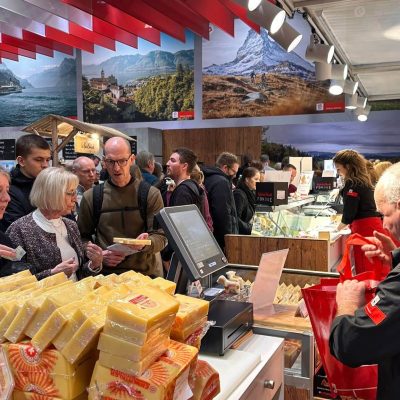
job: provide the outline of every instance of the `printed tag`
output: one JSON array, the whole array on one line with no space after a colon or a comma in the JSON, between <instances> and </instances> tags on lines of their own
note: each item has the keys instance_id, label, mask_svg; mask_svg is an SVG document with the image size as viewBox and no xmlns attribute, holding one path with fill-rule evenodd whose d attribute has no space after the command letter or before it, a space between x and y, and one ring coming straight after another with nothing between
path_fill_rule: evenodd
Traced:
<instances>
[{"instance_id":1,"label":"printed tag","mask_svg":"<svg viewBox=\"0 0 400 400\"><path fill-rule=\"evenodd\" d=\"M372 304L372 302L376 299L374 299L364 307L365 312L370 318L374 323L375 325L379 325L380 323L386 319L386 314L377 306Z\"/></svg>"}]
</instances>

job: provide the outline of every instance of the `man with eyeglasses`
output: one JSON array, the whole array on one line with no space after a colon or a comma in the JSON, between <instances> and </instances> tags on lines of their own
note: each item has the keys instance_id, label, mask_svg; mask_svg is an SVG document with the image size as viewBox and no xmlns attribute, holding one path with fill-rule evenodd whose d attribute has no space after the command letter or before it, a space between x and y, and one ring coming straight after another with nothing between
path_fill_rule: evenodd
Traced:
<instances>
[{"instance_id":1,"label":"man with eyeglasses","mask_svg":"<svg viewBox=\"0 0 400 400\"><path fill-rule=\"evenodd\" d=\"M31 205L29 197L34 182L39 173L44 169L48 167L51 159L51 155L50 146L44 138L35 134L27 134L19 138L16 142L16 157L17 165L11 172L10 201L5 212L3 220L1 222L1 226L4 231L16 220L32 212L36 208Z\"/></svg>"},{"instance_id":2,"label":"man with eyeglasses","mask_svg":"<svg viewBox=\"0 0 400 400\"><path fill-rule=\"evenodd\" d=\"M95 235L95 241L103 250L103 274L115 273L119 274L128 270L134 270L150 276L161 276L162 272L156 260L156 254L166 246L166 238L162 231L153 229L154 215L163 208L163 202L159 190L154 187L150 187L147 195L146 222L142 218L139 206L139 190L140 180L131 176L130 169L135 159L128 141L118 137L113 137L107 141L104 147L104 157L103 161L110 178L104 183L102 200L100 210L94 210L93 188L86 191L83 196L80 206L78 224L83 240L88 241ZM119 237L143 239L151 239L151 246L130 246L134 253L129 255L108 248L113 242L113 237ZM93 217L99 211L99 217L98 222L94 221Z\"/></svg>"},{"instance_id":3,"label":"man with eyeglasses","mask_svg":"<svg viewBox=\"0 0 400 400\"><path fill-rule=\"evenodd\" d=\"M223 152L218 156L215 167L202 167L205 178L205 185L208 195L208 199L210 207L210 211L213 221L214 235L222 250L224 250L225 246L224 236L227 234L238 234L238 222L235 203L232 190L232 180L237 174L239 167L239 163L236 155L227 152Z\"/></svg>"},{"instance_id":4,"label":"man with eyeglasses","mask_svg":"<svg viewBox=\"0 0 400 400\"><path fill-rule=\"evenodd\" d=\"M94 161L90 157L80 156L73 161L72 168L73 173L78 176L79 180L79 184L77 188L77 195L76 208L75 213L78 214L81 200L84 192L92 188L95 182L96 178L96 169Z\"/></svg>"}]
</instances>

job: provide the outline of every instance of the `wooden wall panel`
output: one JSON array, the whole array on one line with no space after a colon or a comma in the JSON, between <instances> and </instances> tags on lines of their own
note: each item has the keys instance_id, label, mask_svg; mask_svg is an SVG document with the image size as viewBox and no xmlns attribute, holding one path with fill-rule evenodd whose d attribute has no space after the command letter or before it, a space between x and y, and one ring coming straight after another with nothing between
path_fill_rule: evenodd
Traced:
<instances>
[{"instance_id":1,"label":"wooden wall panel","mask_svg":"<svg viewBox=\"0 0 400 400\"><path fill-rule=\"evenodd\" d=\"M262 131L261 127L239 127L235 128L221 128L199 129L166 130L162 132L163 140L163 162L166 162L174 149L178 147L187 147L193 150L197 154L199 161L207 165L214 165L217 157L222 151L228 151L241 157L245 154L251 154L255 159L259 159L261 154L261 135Z\"/></svg>"},{"instance_id":2,"label":"wooden wall panel","mask_svg":"<svg viewBox=\"0 0 400 400\"><path fill-rule=\"evenodd\" d=\"M285 238L263 237L254 236L233 235L225 235L226 255L230 263L258 265L261 258L262 253L274 251L289 248L288 256L284 267L307 270L324 271L329 271L329 240Z\"/></svg>"}]
</instances>

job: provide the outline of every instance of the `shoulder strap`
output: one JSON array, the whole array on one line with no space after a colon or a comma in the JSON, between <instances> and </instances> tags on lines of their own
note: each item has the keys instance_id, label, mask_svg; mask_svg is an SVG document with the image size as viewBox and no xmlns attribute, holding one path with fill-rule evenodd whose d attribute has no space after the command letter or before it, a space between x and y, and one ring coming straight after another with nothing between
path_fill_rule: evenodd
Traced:
<instances>
[{"instance_id":1,"label":"shoulder strap","mask_svg":"<svg viewBox=\"0 0 400 400\"><path fill-rule=\"evenodd\" d=\"M103 201L104 183L100 183L100 184L94 186L93 189L93 220L95 228L96 231L100 218L102 205Z\"/></svg>"},{"instance_id":2,"label":"shoulder strap","mask_svg":"<svg viewBox=\"0 0 400 400\"><path fill-rule=\"evenodd\" d=\"M144 223L144 231L146 232L148 231L147 220L147 200L149 191L151 186L148 182L143 179L143 180L140 181L138 191L138 205L141 217L143 219Z\"/></svg>"}]
</instances>

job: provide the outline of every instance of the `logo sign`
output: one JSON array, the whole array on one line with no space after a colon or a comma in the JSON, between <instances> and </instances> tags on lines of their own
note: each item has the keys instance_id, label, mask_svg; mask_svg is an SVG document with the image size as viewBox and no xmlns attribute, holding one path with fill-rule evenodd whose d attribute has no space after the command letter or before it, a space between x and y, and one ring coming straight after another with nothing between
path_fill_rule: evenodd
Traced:
<instances>
[{"instance_id":1,"label":"logo sign","mask_svg":"<svg viewBox=\"0 0 400 400\"><path fill-rule=\"evenodd\" d=\"M88 136L82 135L76 135L74 139L74 149L76 153L97 154L99 151L100 146L98 138L93 138Z\"/></svg>"}]
</instances>

